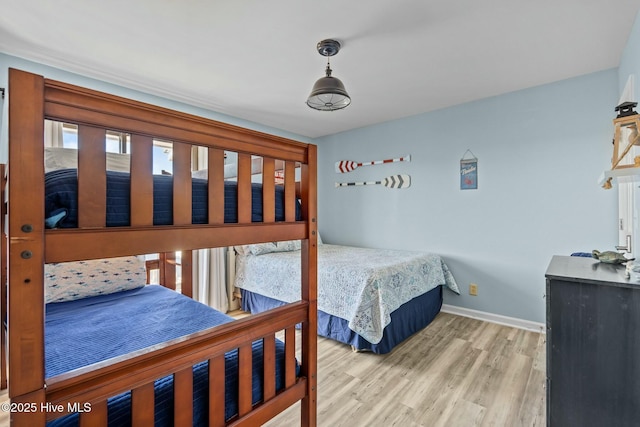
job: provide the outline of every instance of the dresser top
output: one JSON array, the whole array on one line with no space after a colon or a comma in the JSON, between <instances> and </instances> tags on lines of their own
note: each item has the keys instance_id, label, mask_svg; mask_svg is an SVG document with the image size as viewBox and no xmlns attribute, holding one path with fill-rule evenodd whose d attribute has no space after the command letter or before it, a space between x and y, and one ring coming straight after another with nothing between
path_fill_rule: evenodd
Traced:
<instances>
[{"instance_id":1,"label":"dresser top","mask_svg":"<svg viewBox=\"0 0 640 427\"><path fill-rule=\"evenodd\" d=\"M555 279L569 281L575 281L593 283L601 283L605 282L612 285L628 287L640 288L640 281L633 276L630 279L625 277L626 265L618 265L603 263L593 258L582 257L562 256L557 255L552 258L545 275L549 279Z\"/></svg>"}]
</instances>

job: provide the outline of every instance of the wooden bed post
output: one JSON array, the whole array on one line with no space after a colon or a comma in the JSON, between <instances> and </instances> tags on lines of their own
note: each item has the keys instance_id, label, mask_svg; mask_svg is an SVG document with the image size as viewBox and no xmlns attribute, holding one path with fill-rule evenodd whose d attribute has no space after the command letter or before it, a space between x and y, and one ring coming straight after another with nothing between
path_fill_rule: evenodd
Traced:
<instances>
[{"instance_id":1,"label":"wooden bed post","mask_svg":"<svg viewBox=\"0 0 640 427\"><path fill-rule=\"evenodd\" d=\"M1 270L0 289L0 319L6 319L7 309L7 238L5 230L6 212L5 196L6 188L6 170L5 165L0 165L0 217L0 266ZM6 347L7 343L6 338L6 329L4 324L0 324L0 389L7 389L7 372Z\"/></svg>"},{"instance_id":2,"label":"wooden bed post","mask_svg":"<svg viewBox=\"0 0 640 427\"><path fill-rule=\"evenodd\" d=\"M307 164L303 165L301 169L303 210L303 215L308 225L308 239L302 241L301 277L302 281L302 300L308 302L308 321L303 323L302 334L302 375L307 376L307 396L301 401L301 426L315 426L317 422L317 234L317 147L309 144Z\"/></svg>"},{"instance_id":3,"label":"wooden bed post","mask_svg":"<svg viewBox=\"0 0 640 427\"><path fill-rule=\"evenodd\" d=\"M193 298L193 250L183 250L181 254L181 260L180 264L181 270L181 293L186 296Z\"/></svg>"},{"instance_id":4,"label":"wooden bed post","mask_svg":"<svg viewBox=\"0 0 640 427\"><path fill-rule=\"evenodd\" d=\"M44 165L43 143L44 127L44 78L10 68L9 73L9 179L11 186L8 204L8 232L9 260L8 265L9 287L8 291L9 359L9 396L14 403L36 404L38 409L45 400L44 379L44 267L44 182L42 178ZM44 425L46 412L39 410L31 413L11 413L12 426L23 426Z\"/></svg>"},{"instance_id":5,"label":"wooden bed post","mask_svg":"<svg viewBox=\"0 0 640 427\"><path fill-rule=\"evenodd\" d=\"M159 282L164 286L172 290L176 290L176 258L174 252L167 252L165 253L160 253L159 256Z\"/></svg>"}]
</instances>

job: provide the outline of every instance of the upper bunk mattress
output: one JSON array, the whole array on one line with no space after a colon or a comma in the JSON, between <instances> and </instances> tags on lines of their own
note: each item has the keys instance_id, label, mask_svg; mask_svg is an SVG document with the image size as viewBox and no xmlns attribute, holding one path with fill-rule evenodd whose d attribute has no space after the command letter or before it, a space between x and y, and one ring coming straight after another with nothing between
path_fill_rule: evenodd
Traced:
<instances>
[{"instance_id":1,"label":"upper bunk mattress","mask_svg":"<svg viewBox=\"0 0 640 427\"><path fill-rule=\"evenodd\" d=\"M48 228L76 228L78 220L78 196L77 169L61 169L45 173L45 216ZM106 226L130 226L130 175L125 172L107 171ZM173 177L168 175L153 175L153 225L171 225L173 221ZM206 224L208 219L207 202L208 195L207 180L192 178L192 224ZM233 181L225 181L224 200L224 223L237 223L237 183ZM263 221L262 204L262 184L252 183L252 222L259 222ZM285 220L284 205L284 186L276 186L275 201L275 211L276 222ZM296 219L301 220L300 204L296 203Z\"/></svg>"}]
</instances>

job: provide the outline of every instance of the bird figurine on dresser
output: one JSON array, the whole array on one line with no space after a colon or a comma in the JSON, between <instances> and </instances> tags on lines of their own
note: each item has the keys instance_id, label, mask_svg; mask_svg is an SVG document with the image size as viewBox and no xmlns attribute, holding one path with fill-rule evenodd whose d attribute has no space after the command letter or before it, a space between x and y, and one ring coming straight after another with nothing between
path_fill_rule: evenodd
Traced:
<instances>
[{"instance_id":1,"label":"bird figurine on dresser","mask_svg":"<svg viewBox=\"0 0 640 427\"><path fill-rule=\"evenodd\" d=\"M635 260L635 258L627 258L621 253L613 251L607 251L601 252L597 250L592 250L592 257L604 263L615 264L622 264L631 261Z\"/></svg>"}]
</instances>

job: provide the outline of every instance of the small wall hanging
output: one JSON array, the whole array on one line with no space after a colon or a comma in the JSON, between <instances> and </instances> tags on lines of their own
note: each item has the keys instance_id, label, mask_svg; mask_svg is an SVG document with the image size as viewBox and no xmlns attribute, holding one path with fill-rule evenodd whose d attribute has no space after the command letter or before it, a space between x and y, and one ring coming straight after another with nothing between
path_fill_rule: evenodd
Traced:
<instances>
[{"instance_id":1,"label":"small wall hanging","mask_svg":"<svg viewBox=\"0 0 640 427\"><path fill-rule=\"evenodd\" d=\"M335 183L335 187L359 186L370 185L382 185L388 188L396 189L408 188L411 184L411 179L409 175L403 174L399 174L386 177L379 181L350 182Z\"/></svg>"},{"instance_id":2,"label":"small wall hanging","mask_svg":"<svg viewBox=\"0 0 640 427\"><path fill-rule=\"evenodd\" d=\"M345 173L350 172L361 166L377 165L380 164L398 162L404 162L402 161L410 162L412 156L408 155L403 157L398 158L381 160L366 162L358 162L350 160L342 160L335 163L335 169L336 173Z\"/></svg>"},{"instance_id":3,"label":"small wall hanging","mask_svg":"<svg viewBox=\"0 0 640 427\"><path fill-rule=\"evenodd\" d=\"M477 167L478 160L472 152L468 148L460 160L460 190L471 189L477 189L478 182ZM471 157L467 157L468 154Z\"/></svg>"}]
</instances>

